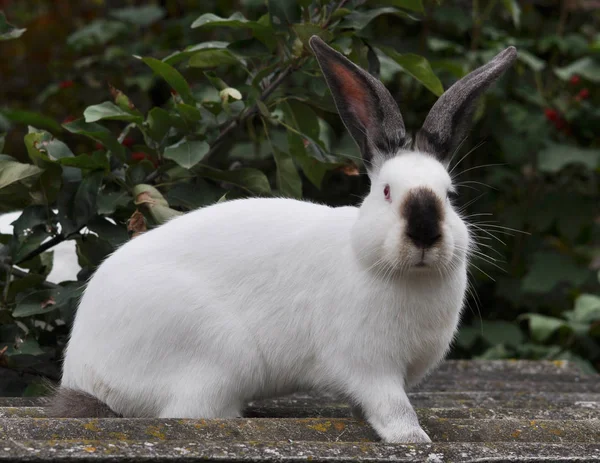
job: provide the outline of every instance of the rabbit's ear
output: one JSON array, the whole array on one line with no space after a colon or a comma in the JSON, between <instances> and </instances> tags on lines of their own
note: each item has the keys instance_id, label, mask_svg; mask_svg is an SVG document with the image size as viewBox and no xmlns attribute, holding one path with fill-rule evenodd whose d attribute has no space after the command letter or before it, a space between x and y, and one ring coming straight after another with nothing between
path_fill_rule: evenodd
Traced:
<instances>
[{"instance_id":1,"label":"rabbit's ear","mask_svg":"<svg viewBox=\"0 0 600 463\"><path fill-rule=\"evenodd\" d=\"M317 36L313 36L310 40L310 45L313 50L332 95L341 119L361 150L362 156L368 170L372 171L386 159L394 157L399 149L405 145L405 129L403 119L396 103L391 95L381 82L357 66L341 54L330 47Z\"/></svg>"},{"instance_id":2,"label":"rabbit's ear","mask_svg":"<svg viewBox=\"0 0 600 463\"><path fill-rule=\"evenodd\" d=\"M447 164L453 152L466 136L470 126L478 97L500 77L512 64L518 55L515 47L510 46L493 58L490 62L467 75L450 87L437 101L429 113L422 127L416 136L415 149L435 155L442 163Z\"/></svg>"}]
</instances>

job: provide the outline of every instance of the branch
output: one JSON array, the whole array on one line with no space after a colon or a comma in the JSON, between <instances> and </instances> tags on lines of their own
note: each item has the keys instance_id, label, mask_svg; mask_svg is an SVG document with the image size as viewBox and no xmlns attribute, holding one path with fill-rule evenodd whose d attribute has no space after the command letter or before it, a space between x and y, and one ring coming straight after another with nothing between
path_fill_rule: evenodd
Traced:
<instances>
[{"instance_id":1,"label":"branch","mask_svg":"<svg viewBox=\"0 0 600 463\"><path fill-rule=\"evenodd\" d=\"M341 8L345 7L343 6L349 1L347 0L341 0L338 4L331 12L327 21L323 24L322 29L326 29L330 24L332 21L332 17L335 12Z\"/></svg>"},{"instance_id":2,"label":"branch","mask_svg":"<svg viewBox=\"0 0 600 463\"><path fill-rule=\"evenodd\" d=\"M248 119L258 112L258 106L256 103L237 118L228 123L213 143L207 154L203 157L203 162L208 162L215 155L223 141L239 126L244 124ZM258 100L263 101L267 99L282 83L286 78L296 70L305 62L303 58L286 67L263 91ZM149 183L155 180L160 174L156 169L144 179L144 183Z\"/></svg>"},{"instance_id":3,"label":"branch","mask_svg":"<svg viewBox=\"0 0 600 463\"><path fill-rule=\"evenodd\" d=\"M37 248L29 253L24 257L15 262L14 265L17 265L30 259L33 258L60 243L66 240L67 238L64 234L59 234L54 237L48 241L42 244Z\"/></svg>"},{"instance_id":4,"label":"branch","mask_svg":"<svg viewBox=\"0 0 600 463\"><path fill-rule=\"evenodd\" d=\"M218 150L219 146L230 134L234 129L240 125L242 125L251 117L258 112L258 106L256 103L250 108L244 114L227 125L214 142L209 151L203 159L207 162ZM260 96L258 100L262 102L268 98L282 83L283 81L299 67L303 64L303 59L287 66L265 89Z\"/></svg>"},{"instance_id":5,"label":"branch","mask_svg":"<svg viewBox=\"0 0 600 463\"><path fill-rule=\"evenodd\" d=\"M7 263L0 262L0 268L9 271L13 276L21 278L27 277L31 274L22 270L18 269ZM45 281L40 284L47 289L57 289L61 287L56 284L46 281ZM7 286L8 288L8 281Z\"/></svg>"}]
</instances>

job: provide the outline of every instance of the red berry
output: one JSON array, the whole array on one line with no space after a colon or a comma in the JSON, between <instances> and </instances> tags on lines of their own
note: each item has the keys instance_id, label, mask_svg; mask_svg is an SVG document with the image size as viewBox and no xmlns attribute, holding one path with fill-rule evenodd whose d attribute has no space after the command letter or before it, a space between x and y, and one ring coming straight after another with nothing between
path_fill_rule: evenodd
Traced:
<instances>
[{"instance_id":1,"label":"red berry","mask_svg":"<svg viewBox=\"0 0 600 463\"><path fill-rule=\"evenodd\" d=\"M589 89L585 88L583 88L578 94L577 96L578 100L581 100L589 98L590 94Z\"/></svg>"},{"instance_id":2,"label":"red berry","mask_svg":"<svg viewBox=\"0 0 600 463\"><path fill-rule=\"evenodd\" d=\"M130 137L126 137L121 143L123 146L130 147L134 144L135 140L134 139Z\"/></svg>"},{"instance_id":3,"label":"red berry","mask_svg":"<svg viewBox=\"0 0 600 463\"><path fill-rule=\"evenodd\" d=\"M559 119L559 115L557 111L553 109L549 108L547 108L544 110L545 116L549 121L556 121Z\"/></svg>"},{"instance_id":4,"label":"red berry","mask_svg":"<svg viewBox=\"0 0 600 463\"><path fill-rule=\"evenodd\" d=\"M173 96L177 96L178 94L178 92L176 90L172 89L171 88L170 92Z\"/></svg>"},{"instance_id":5,"label":"red berry","mask_svg":"<svg viewBox=\"0 0 600 463\"><path fill-rule=\"evenodd\" d=\"M66 124L72 122L76 119L74 116L67 116L62 122L62 124Z\"/></svg>"},{"instance_id":6,"label":"red berry","mask_svg":"<svg viewBox=\"0 0 600 463\"><path fill-rule=\"evenodd\" d=\"M577 85L580 81L581 80L579 76L578 75L574 75L570 78L569 83L573 85Z\"/></svg>"},{"instance_id":7,"label":"red berry","mask_svg":"<svg viewBox=\"0 0 600 463\"><path fill-rule=\"evenodd\" d=\"M99 142L98 141L95 145L95 149L98 150L103 150L104 148L104 146Z\"/></svg>"},{"instance_id":8,"label":"red berry","mask_svg":"<svg viewBox=\"0 0 600 463\"><path fill-rule=\"evenodd\" d=\"M74 82L71 80L64 80L66 81L61 81L59 84L59 88L63 89L70 88L74 86Z\"/></svg>"},{"instance_id":9,"label":"red berry","mask_svg":"<svg viewBox=\"0 0 600 463\"><path fill-rule=\"evenodd\" d=\"M148 159L148 155L146 153L142 152L135 152L131 154L131 159L134 161L141 161L145 159Z\"/></svg>"}]
</instances>

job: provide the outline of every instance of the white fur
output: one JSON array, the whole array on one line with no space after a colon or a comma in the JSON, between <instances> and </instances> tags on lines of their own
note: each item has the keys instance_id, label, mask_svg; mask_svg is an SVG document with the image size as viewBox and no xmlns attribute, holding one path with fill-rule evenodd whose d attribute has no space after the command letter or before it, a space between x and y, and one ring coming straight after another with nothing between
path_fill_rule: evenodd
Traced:
<instances>
[{"instance_id":1,"label":"white fur","mask_svg":"<svg viewBox=\"0 0 600 463\"><path fill-rule=\"evenodd\" d=\"M405 388L420 381L444 356L456 330L466 287L466 252L469 245L468 230L445 197L451 181L444 167L432 157L418 153L404 153L384 163L372 180L372 190L360 208L346 207L335 208L287 199L245 199L217 204L183 215L125 244L101 265L89 283L78 310L65 359L62 385L92 394L126 417L238 417L246 401L315 388L341 394L360 410L383 439L390 442L428 441L406 396ZM421 254L404 236L400 205L410 189L423 186L433 189L446 206L442 241L439 249L426 256L427 267L414 267ZM393 202L386 202L382 191L385 184L390 184Z\"/></svg>"}]
</instances>

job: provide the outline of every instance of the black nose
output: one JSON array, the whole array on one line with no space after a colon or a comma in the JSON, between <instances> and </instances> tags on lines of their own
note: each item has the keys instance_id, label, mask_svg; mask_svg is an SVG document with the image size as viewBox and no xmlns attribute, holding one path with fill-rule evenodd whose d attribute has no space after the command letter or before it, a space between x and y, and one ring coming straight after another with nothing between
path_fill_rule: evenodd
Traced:
<instances>
[{"instance_id":1,"label":"black nose","mask_svg":"<svg viewBox=\"0 0 600 463\"><path fill-rule=\"evenodd\" d=\"M441 239L441 234L437 233L437 234L428 233L420 235L416 235L409 233L406 234L414 244L416 246L424 249L428 248L432 246Z\"/></svg>"},{"instance_id":2,"label":"black nose","mask_svg":"<svg viewBox=\"0 0 600 463\"><path fill-rule=\"evenodd\" d=\"M406 236L418 247L424 249L431 247L442 238L441 231L441 222L443 215L443 206L435 193L431 190L423 188L419 188L412 191L403 204L402 213L406 221Z\"/></svg>"}]
</instances>

